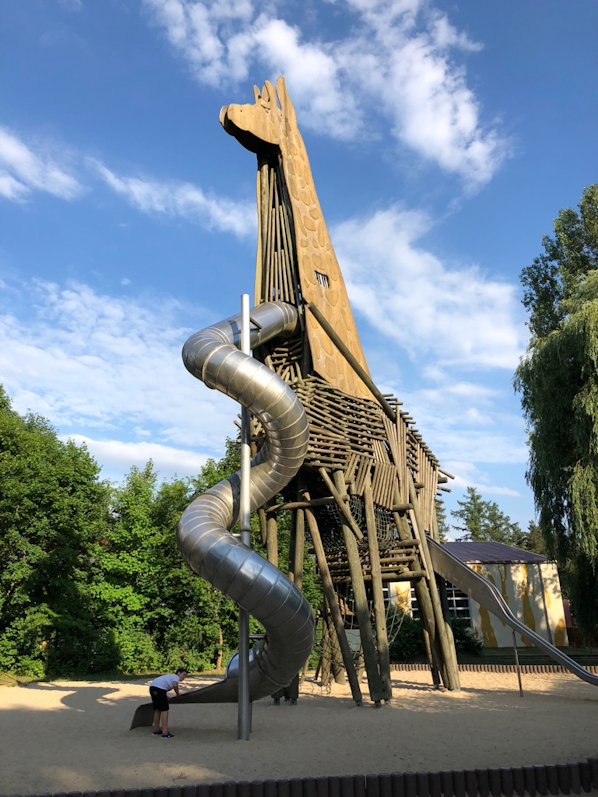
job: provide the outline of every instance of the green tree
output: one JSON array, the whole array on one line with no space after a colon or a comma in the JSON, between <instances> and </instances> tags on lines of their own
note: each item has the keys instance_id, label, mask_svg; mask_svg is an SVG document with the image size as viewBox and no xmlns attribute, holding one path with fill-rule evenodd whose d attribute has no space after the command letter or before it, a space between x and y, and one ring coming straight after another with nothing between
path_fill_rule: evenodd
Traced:
<instances>
[{"instance_id":1,"label":"green tree","mask_svg":"<svg viewBox=\"0 0 598 797\"><path fill-rule=\"evenodd\" d=\"M435 498L436 519L437 519L439 539L443 543L448 541L448 535L450 532L450 528L447 519L445 506L443 500L439 498Z\"/></svg>"},{"instance_id":2,"label":"green tree","mask_svg":"<svg viewBox=\"0 0 598 797\"><path fill-rule=\"evenodd\" d=\"M210 485L216 463L210 463L196 480L175 478L158 486L158 478L151 461L142 469L133 467L122 485L114 490L111 505L112 522L100 546L96 563L99 575L94 588L94 596L101 612L111 625L118 650L118 667L127 672L138 672L185 666L194 671L213 668L218 661L221 648L229 649L235 645L235 606L204 580L197 577L182 560L176 545L176 526L181 514L191 502L200 481L202 493Z\"/></svg>"},{"instance_id":3,"label":"green tree","mask_svg":"<svg viewBox=\"0 0 598 797\"><path fill-rule=\"evenodd\" d=\"M457 502L460 509L452 511L452 517L460 521L460 525L454 525L455 529L464 533L460 541L491 541L503 543L509 545L520 546L524 543L525 536L517 523L511 521L509 517L503 513L495 502L483 500L481 495L474 487L468 487L466 500Z\"/></svg>"},{"instance_id":4,"label":"green tree","mask_svg":"<svg viewBox=\"0 0 598 797\"><path fill-rule=\"evenodd\" d=\"M151 461L142 469L132 467L123 485L113 488L99 480L99 468L84 447L59 441L56 431L43 419L31 414L21 417L11 407L10 401L0 386L0 670L30 676L82 674L113 671L138 672L184 665L194 671L218 666L237 646L237 606L190 570L180 556L176 543L176 526L182 512L195 497L239 468L239 446L228 439L224 458L207 462L195 479L174 479L160 484ZM285 570L288 557L290 522L288 513L279 513L279 541L281 569ZM305 593L318 606L321 600L313 560L306 554ZM257 518L251 517L254 545L262 554ZM252 631L261 630L252 619Z\"/></svg>"},{"instance_id":5,"label":"green tree","mask_svg":"<svg viewBox=\"0 0 598 797\"><path fill-rule=\"evenodd\" d=\"M534 521L530 521L528 525L528 530L523 543L522 547L531 552L545 555L546 549L541 529L538 523Z\"/></svg>"},{"instance_id":6,"label":"green tree","mask_svg":"<svg viewBox=\"0 0 598 797\"><path fill-rule=\"evenodd\" d=\"M126 672L139 672L159 669L162 663L152 635L152 617L159 608L160 586L159 537L153 522L152 512L157 476L150 460L142 471L134 466L127 476L124 485L114 489L111 499L111 521L98 547L95 565L97 576L93 589L94 596L99 615L112 628L118 652L118 668Z\"/></svg>"},{"instance_id":7,"label":"green tree","mask_svg":"<svg viewBox=\"0 0 598 797\"><path fill-rule=\"evenodd\" d=\"M46 673L86 672L96 656L111 654L111 637L98 626L94 609L92 592L93 580L92 569L95 546L103 534L107 523L108 485L98 480L99 468L85 448L58 439L56 432L44 419L32 414L22 417L14 411L4 390L0 386L0 669L19 674L40 676Z\"/></svg>"},{"instance_id":8,"label":"green tree","mask_svg":"<svg viewBox=\"0 0 598 797\"><path fill-rule=\"evenodd\" d=\"M519 392L529 431L530 458L527 478L533 490L539 515L539 524L549 555L556 557L560 566L571 570L571 596L578 623L583 631L590 632L598 621L598 581L597 577L598 527L598 183L584 190L578 210L563 209L554 223L554 237L544 236L543 251L521 274L524 291L523 303L529 312L530 339L527 351L516 371L514 385Z\"/></svg>"}]
</instances>

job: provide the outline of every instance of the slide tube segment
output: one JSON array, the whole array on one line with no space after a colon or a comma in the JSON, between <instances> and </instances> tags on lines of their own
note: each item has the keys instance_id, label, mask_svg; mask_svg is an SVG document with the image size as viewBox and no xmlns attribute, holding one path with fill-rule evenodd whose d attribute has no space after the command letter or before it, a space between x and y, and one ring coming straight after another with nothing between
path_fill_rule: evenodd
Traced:
<instances>
[{"instance_id":1,"label":"slide tube segment","mask_svg":"<svg viewBox=\"0 0 598 797\"><path fill-rule=\"evenodd\" d=\"M250 701L257 700L289 684L308 659L315 641L315 623L310 605L305 597L283 573L229 532L239 516L240 476L238 471L195 499L182 515L177 528L177 543L182 556L194 571L251 614L263 625L267 635L250 650L249 673ZM187 369L209 387L217 389L240 403L261 421L265 434L265 443L251 463L251 511L255 510L279 492L298 472L306 455L309 437L308 424L302 404L291 388L266 366L239 350L241 319L240 314L193 334L183 346L183 360ZM252 349L275 337L290 335L299 321L296 307L281 302L267 302L250 310L252 326L250 344ZM238 702L238 657L236 653L228 664L224 680L171 699L172 703ZM131 728L151 723L151 703L138 707Z\"/></svg>"},{"instance_id":2,"label":"slide tube segment","mask_svg":"<svg viewBox=\"0 0 598 797\"><path fill-rule=\"evenodd\" d=\"M428 544L434 571L493 614L519 634L527 638L532 644L575 675L590 684L598 686L598 676L591 673L528 627L514 616L498 589L489 580L478 574L452 554L441 544L428 537Z\"/></svg>"}]
</instances>

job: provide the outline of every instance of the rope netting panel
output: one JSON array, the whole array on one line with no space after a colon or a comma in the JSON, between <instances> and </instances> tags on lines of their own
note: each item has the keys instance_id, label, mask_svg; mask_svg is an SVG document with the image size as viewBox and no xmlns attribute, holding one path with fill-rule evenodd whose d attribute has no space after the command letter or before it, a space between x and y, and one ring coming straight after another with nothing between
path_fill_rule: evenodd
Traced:
<instances>
[{"instance_id":1,"label":"rope netting panel","mask_svg":"<svg viewBox=\"0 0 598 797\"><path fill-rule=\"evenodd\" d=\"M320 507L314 507L313 511L317 521L324 548L326 553L336 553L345 549L342 530L342 526L345 522L337 504L330 504ZM393 517L392 512L374 503L374 512L377 537L381 552L397 538L397 532ZM348 503L348 507L357 525L362 531L365 537L367 536L366 527L364 501L360 496L350 495Z\"/></svg>"}]
</instances>

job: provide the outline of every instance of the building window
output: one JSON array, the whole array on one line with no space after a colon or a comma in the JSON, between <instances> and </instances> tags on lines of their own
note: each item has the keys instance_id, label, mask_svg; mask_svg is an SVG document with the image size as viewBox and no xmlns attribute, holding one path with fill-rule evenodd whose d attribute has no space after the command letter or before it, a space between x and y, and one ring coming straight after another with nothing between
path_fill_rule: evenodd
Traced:
<instances>
[{"instance_id":1,"label":"building window","mask_svg":"<svg viewBox=\"0 0 598 797\"><path fill-rule=\"evenodd\" d=\"M330 284L328 275L315 271L316 280L319 284L325 288L329 288Z\"/></svg>"},{"instance_id":2,"label":"building window","mask_svg":"<svg viewBox=\"0 0 598 797\"><path fill-rule=\"evenodd\" d=\"M471 626L471 620L470 601L468 596L450 583L446 582L447 601L451 618L465 620ZM419 614L414 587L411 590L411 603L412 615L415 619L419 619Z\"/></svg>"}]
</instances>

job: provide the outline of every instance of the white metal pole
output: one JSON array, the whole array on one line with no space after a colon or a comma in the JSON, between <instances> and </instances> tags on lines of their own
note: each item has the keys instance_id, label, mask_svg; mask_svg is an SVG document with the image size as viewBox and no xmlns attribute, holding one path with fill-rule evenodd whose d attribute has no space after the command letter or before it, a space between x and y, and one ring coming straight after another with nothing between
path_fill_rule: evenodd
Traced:
<instances>
[{"instance_id":1,"label":"white metal pole","mask_svg":"<svg viewBox=\"0 0 598 797\"><path fill-rule=\"evenodd\" d=\"M249 735L251 728L251 712L249 690L249 614L245 609L239 608L238 712L238 740L249 740ZM241 541L250 548L251 544L250 533L250 463L251 459L250 440L250 412L243 406L241 414L241 467L240 512L239 517ZM250 355L250 337L249 294L243 294L241 298L241 351Z\"/></svg>"}]
</instances>

